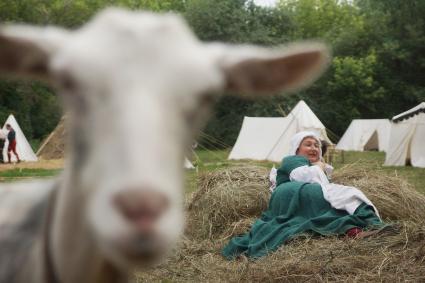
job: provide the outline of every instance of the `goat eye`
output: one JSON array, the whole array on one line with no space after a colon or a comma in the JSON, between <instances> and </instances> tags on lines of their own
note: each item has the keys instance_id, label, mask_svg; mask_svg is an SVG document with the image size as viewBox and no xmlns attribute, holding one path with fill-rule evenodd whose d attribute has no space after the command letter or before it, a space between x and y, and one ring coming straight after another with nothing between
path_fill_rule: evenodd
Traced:
<instances>
[{"instance_id":1,"label":"goat eye","mask_svg":"<svg viewBox=\"0 0 425 283\"><path fill-rule=\"evenodd\" d=\"M63 72L58 72L56 75L56 79L58 83L58 86L63 90L67 92L75 92L77 88L77 84L74 78L68 72L62 71Z\"/></svg>"},{"instance_id":2,"label":"goat eye","mask_svg":"<svg viewBox=\"0 0 425 283\"><path fill-rule=\"evenodd\" d=\"M74 80L69 76L65 76L67 77L64 77L61 83L62 87L66 90L71 91L75 91L76 89L76 84L75 80Z\"/></svg>"},{"instance_id":3,"label":"goat eye","mask_svg":"<svg viewBox=\"0 0 425 283\"><path fill-rule=\"evenodd\" d=\"M213 93L206 92L199 96L198 97L198 98L194 104L192 104L191 108L186 110L184 114L185 120L187 123L191 128L195 128L195 124L199 123L200 120L202 124L203 118L205 116L207 116L211 107L217 100L217 96Z\"/></svg>"},{"instance_id":4,"label":"goat eye","mask_svg":"<svg viewBox=\"0 0 425 283\"><path fill-rule=\"evenodd\" d=\"M199 106L202 107L207 107L213 105L217 100L217 96L213 93L204 93L200 98L199 102Z\"/></svg>"}]
</instances>

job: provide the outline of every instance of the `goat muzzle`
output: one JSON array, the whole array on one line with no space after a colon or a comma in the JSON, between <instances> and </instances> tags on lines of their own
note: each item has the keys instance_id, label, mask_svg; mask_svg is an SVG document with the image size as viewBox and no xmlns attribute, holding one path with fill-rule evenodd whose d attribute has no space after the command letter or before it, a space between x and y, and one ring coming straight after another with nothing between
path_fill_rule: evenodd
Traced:
<instances>
[{"instance_id":1,"label":"goat muzzle","mask_svg":"<svg viewBox=\"0 0 425 283\"><path fill-rule=\"evenodd\" d=\"M154 190L140 189L127 189L116 194L113 199L114 206L118 209L119 213L123 216L125 220L129 222L139 231L143 233L149 234L153 232L154 226L158 220L169 207L169 199L162 193Z\"/></svg>"}]
</instances>

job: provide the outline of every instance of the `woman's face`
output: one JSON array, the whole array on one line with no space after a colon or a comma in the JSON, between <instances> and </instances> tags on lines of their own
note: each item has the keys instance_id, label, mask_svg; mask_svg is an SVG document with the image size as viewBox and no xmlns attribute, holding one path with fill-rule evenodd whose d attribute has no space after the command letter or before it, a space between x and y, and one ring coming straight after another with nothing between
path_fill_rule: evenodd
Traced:
<instances>
[{"instance_id":1,"label":"woman's face","mask_svg":"<svg viewBox=\"0 0 425 283\"><path fill-rule=\"evenodd\" d=\"M315 138L309 137L305 137L302 141L297 151L297 155L301 155L304 156L309 159L309 161L313 163L319 161L320 157L320 144Z\"/></svg>"}]
</instances>

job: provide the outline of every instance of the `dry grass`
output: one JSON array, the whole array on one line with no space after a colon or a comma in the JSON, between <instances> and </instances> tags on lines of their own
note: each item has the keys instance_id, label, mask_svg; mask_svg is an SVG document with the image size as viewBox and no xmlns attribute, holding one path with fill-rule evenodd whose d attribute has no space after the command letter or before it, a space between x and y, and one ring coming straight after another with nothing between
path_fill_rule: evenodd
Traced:
<instances>
[{"instance_id":1,"label":"dry grass","mask_svg":"<svg viewBox=\"0 0 425 283\"><path fill-rule=\"evenodd\" d=\"M353 186L362 190L368 196L378 209L383 219L396 220L409 220L417 222L424 221L425 209L425 195L418 192L404 179L396 176L385 175L381 172L361 169L352 165L347 165L338 170L334 175L332 181L338 183Z\"/></svg>"},{"instance_id":2,"label":"dry grass","mask_svg":"<svg viewBox=\"0 0 425 283\"><path fill-rule=\"evenodd\" d=\"M54 159L63 159L65 150L65 137L67 133L65 126L65 116L63 116L59 123L52 133L44 140L40 146L39 150L37 152L37 156L41 159L47 160Z\"/></svg>"},{"instance_id":3,"label":"dry grass","mask_svg":"<svg viewBox=\"0 0 425 283\"><path fill-rule=\"evenodd\" d=\"M0 164L0 171L6 171L16 169L62 169L64 166L64 159L44 160L40 159L39 161L35 162L27 162L13 163L9 164L9 163Z\"/></svg>"},{"instance_id":4,"label":"dry grass","mask_svg":"<svg viewBox=\"0 0 425 283\"><path fill-rule=\"evenodd\" d=\"M229 229L233 222L238 222L242 219L259 216L263 210L267 209L268 200L270 195L267 189L268 181L267 170L266 168L251 166L243 167L232 167L218 171L205 174L201 178L198 189L194 194L188 205L188 217L190 220L187 229L187 233L199 239L215 239L225 231Z\"/></svg>"},{"instance_id":5,"label":"dry grass","mask_svg":"<svg viewBox=\"0 0 425 283\"><path fill-rule=\"evenodd\" d=\"M367 194L379 209L384 220L397 223L398 230L361 240L356 240L337 237L315 237L308 235L302 235L268 256L254 261L243 257L234 261L226 261L220 254L221 249L227 242L230 235L241 234L248 230L254 218L260 215L266 206L268 197L267 171L260 167L244 167L242 168L230 168L214 172L204 176L198 191L189 203L187 232L178 249L165 263L150 271L138 272L136 276L136 282L170 281L175 282L354 282L395 282L404 281L419 282L425 280L425 233L423 215L425 215L425 197L414 190L403 180L399 178L368 172L351 167L344 167L335 174L334 180L347 185L357 186Z\"/></svg>"}]
</instances>

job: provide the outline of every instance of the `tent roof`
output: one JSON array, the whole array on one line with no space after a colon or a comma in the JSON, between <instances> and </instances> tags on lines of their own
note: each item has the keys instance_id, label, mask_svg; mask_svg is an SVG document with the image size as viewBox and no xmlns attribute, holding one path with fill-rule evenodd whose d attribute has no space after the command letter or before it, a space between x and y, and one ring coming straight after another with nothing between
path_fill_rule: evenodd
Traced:
<instances>
[{"instance_id":1,"label":"tent roof","mask_svg":"<svg viewBox=\"0 0 425 283\"><path fill-rule=\"evenodd\" d=\"M288 117L293 114L297 119L297 120L302 122L303 127L308 128L325 129L325 127L308 105L302 100L300 100L288 115ZM331 142L328 138L326 135L327 142Z\"/></svg>"},{"instance_id":2,"label":"tent roof","mask_svg":"<svg viewBox=\"0 0 425 283\"><path fill-rule=\"evenodd\" d=\"M403 120L408 119L420 113L425 113L425 102L423 102L409 110L406 111L393 117L392 120L395 123L399 122Z\"/></svg>"}]
</instances>

